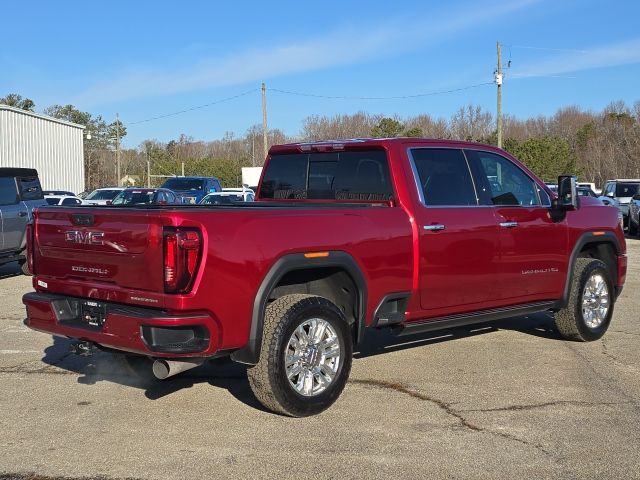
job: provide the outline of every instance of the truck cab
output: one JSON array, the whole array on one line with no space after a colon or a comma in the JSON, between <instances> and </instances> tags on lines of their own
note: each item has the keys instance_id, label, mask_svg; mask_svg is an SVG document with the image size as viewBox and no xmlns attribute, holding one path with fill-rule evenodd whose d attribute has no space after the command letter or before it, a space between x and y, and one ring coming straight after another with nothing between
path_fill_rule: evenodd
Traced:
<instances>
[{"instance_id":1,"label":"truck cab","mask_svg":"<svg viewBox=\"0 0 640 480\"><path fill-rule=\"evenodd\" d=\"M25 258L24 253L26 246L26 239L25 234L27 225L32 219L32 211L35 207L46 205L44 198L37 171L33 169L19 168L0 168L0 264L16 261L24 263Z\"/></svg>"}]
</instances>

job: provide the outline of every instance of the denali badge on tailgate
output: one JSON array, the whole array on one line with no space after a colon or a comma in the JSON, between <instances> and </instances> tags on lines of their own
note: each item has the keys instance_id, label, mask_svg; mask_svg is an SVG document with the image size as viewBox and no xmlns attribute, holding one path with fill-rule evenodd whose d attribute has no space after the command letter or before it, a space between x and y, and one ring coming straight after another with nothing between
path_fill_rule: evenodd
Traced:
<instances>
[{"instance_id":1,"label":"denali badge on tailgate","mask_svg":"<svg viewBox=\"0 0 640 480\"><path fill-rule=\"evenodd\" d=\"M103 239L105 234L102 232L72 230L71 230L65 232L65 241L71 243L93 245L103 245L104 243Z\"/></svg>"}]
</instances>

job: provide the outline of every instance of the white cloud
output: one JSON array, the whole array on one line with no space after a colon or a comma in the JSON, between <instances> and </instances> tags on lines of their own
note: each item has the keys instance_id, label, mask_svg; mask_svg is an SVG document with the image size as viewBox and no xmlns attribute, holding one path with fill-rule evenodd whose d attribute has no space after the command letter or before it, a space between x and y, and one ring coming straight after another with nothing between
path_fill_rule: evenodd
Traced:
<instances>
[{"instance_id":1,"label":"white cloud","mask_svg":"<svg viewBox=\"0 0 640 480\"><path fill-rule=\"evenodd\" d=\"M541 0L519 0L508 2L474 4L463 12L443 11L422 18L410 17L403 19L396 19L379 26L364 25L336 30L324 36L284 45L268 46L246 50L223 58L204 58L192 66L179 68L161 67L145 67L113 75L110 79L89 87L76 96L73 102L83 105L99 104L226 86L255 82L279 76L357 63L396 52L410 50L412 46L424 46L437 41L449 35L482 25L501 16L520 10Z\"/></svg>"},{"instance_id":2,"label":"white cloud","mask_svg":"<svg viewBox=\"0 0 640 480\"><path fill-rule=\"evenodd\" d=\"M520 78L546 76L555 76L575 72L640 63L640 38L597 47L587 50L568 52L553 56L553 58L538 61L514 70L511 76Z\"/></svg>"}]
</instances>

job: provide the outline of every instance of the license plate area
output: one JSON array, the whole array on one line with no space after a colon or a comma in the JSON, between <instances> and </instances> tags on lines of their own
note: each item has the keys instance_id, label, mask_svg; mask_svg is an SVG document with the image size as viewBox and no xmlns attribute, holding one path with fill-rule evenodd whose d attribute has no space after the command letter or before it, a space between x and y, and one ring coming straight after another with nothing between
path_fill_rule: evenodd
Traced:
<instances>
[{"instance_id":1,"label":"license plate area","mask_svg":"<svg viewBox=\"0 0 640 480\"><path fill-rule=\"evenodd\" d=\"M81 303L81 310L80 321L84 323L89 327L101 329L106 319L106 304L93 301L85 301Z\"/></svg>"},{"instance_id":2,"label":"license plate area","mask_svg":"<svg viewBox=\"0 0 640 480\"><path fill-rule=\"evenodd\" d=\"M68 299L61 299L53 302L53 306L58 322L65 325L93 330L101 330L105 322L107 315L107 304L105 303L92 300Z\"/></svg>"}]
</instances>

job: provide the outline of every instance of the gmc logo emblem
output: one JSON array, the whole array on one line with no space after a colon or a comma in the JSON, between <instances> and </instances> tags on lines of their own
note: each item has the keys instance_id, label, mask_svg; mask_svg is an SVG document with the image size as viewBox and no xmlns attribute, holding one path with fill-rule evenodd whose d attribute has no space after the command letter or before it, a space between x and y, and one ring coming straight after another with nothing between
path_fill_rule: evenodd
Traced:
<instances>
[{"instance_id":1,"label":"gmc logo emblem","mask_svg":"<svg viewBox=\"0 0 640 480\"><path fill-rule=\"evenodd\" d=\"M65 241L70 243L90 245L104 245L103 237L104 239L104 232L81 231L73 230L71 231L65 231Z\"/></svg>"}]
</instances>

